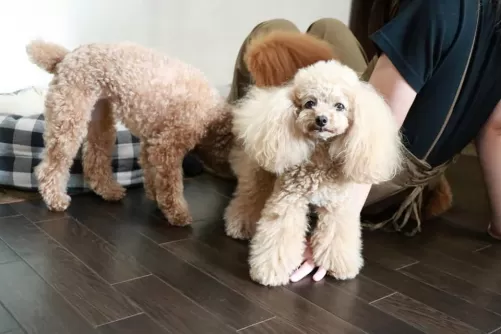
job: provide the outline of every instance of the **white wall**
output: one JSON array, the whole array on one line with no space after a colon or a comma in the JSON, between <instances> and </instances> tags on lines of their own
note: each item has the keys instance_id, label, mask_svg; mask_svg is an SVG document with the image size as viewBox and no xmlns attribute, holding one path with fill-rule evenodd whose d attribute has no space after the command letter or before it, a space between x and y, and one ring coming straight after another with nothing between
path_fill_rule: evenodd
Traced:
<instances>
[{"instance_id":1,"label":"white wall","mask_svg":"<svg viewBox=\"0 0 501 334\"><path fill-rule=\"evenodd\" d=\"M216 85L230 84L235 58L242 41L254 26L261 21L279 17L286 18L296 23L300 29L305 30L311 22L322 17L334 17L348 23L351 0L345 0L145 0L0 0L0 39L2 47L0 54L0 92L7 92L33 85L39 86L47 84L50 76L29 62L25 53L25 46L31 39L40 38L60 43L69 48L73 48L80 44L92 42L109 42L127 40L144 44L180 58L202 69Z\"/></svg>"}]
</instances>

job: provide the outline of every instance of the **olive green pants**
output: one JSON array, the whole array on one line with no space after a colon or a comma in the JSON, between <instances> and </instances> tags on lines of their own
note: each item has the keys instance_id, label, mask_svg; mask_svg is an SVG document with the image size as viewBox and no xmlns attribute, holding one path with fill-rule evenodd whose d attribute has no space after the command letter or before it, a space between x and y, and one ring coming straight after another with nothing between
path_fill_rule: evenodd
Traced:
<instances>
[{"instance_id":1,"label":"olive green pants","mask_svg":"<svg viewBox=\"0 0 501 334\"><path fill-rule=\"evenodd\" d=\"M309 26L307 33L326 41L332 46L338 60L356 71L364 80L368 80L376 62L375 58L369 63L366 55L364 51L356 38L347 26L339 20L327 18L318 20ZM252 83L252 79L250 74L243 59L249 42L255 37L277 30L299 32L299 30L292 22L282 19L277 19L259 23L247 37L240 48L235 65L233 80L230 93L228 98L229 102L233 102L244 96L247 89ZM385 184L380 186L378 185L373 186L366 204L371 204L399 190L401 186L393 184Z\"/></svg>"},{"instance_id":2,"label":"olive green pants","mask_svg":"<svg viewBox=\"0 0 501 334\"><path fill-rule=\"evenodd\" d=\"M368 78L372 70L372 66L368 66L369 62L365 53L357 39L346 25L340 21L335 19L325 18L312 23L307 30L307 33L326 41L331 45L335 52L337 59L357 72L364 78ZM292 22L282 19L276 19L260 23L254 28L244 41L239 51L236 61L232 85L230 94L228 98L230 102L236 101L244 95L247 88L252 83L252 79L250 75L243 59L249 42L255 37L274 31L286 31L299 32L299 30Z\"/></svg>"}]
</instances>

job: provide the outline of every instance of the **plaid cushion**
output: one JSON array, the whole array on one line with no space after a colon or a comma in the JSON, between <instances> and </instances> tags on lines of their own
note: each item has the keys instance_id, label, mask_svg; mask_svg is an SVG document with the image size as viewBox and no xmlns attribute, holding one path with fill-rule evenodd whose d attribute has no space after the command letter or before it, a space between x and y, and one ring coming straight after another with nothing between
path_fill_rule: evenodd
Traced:
<instances>
[{"instance_id":1,"label":"plaid cushion","mask_svg":"<svg viewBox=\"0 0 501 334\"><path fill-rule=\"evenodd\" d=\"M25 190L37 190L37 182L33 170L41 161L44 147L43 134L45 126L44 115L23 116L8 114L0 114L0 185L13 187ZM115 179L123 186L129 186L142 184L142 171L138 163L139 153L139 139L131 134L125 127L118 125L116 145L112 155L112 168ZM89 190L88 186L84 180L83 174L81 148L70 171L70 178L68 184L68 193L75 193Z\"/></svg>"}]
</instances>

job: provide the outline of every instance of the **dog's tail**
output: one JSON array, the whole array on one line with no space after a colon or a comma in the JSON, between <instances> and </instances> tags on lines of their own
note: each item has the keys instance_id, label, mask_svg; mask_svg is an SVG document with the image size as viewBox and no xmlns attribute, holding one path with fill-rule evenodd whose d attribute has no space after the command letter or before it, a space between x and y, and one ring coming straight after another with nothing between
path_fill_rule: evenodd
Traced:
<instances>
[{"instance_id":1,"label":"dog's tail","mask_svg":"<svg viewBox=\"0 0 501 334\"><path fill-rule=\"evenodd\" d=\"M281 85L291 80L299 69L313 64L319 61L334 59L336 58L332 47L326 42L309 34L297 32L277 31L252 39L245 54L244 60L253 79L257 87L277 86Z\"/></svg>"},{"instance_id":2,"label":"dog's tail","mask_svg":"<svg viewBox=\"0 0 501 334\"><path fill-rule=\"evenodd\" d=\"M40 40L34 40L26 46L26 51L31 61L38 66L43 69L50 73L54 74L56 70L56 65L60 63L69 52L67 49L57 44Z\"/></svg>"}]
</instances>

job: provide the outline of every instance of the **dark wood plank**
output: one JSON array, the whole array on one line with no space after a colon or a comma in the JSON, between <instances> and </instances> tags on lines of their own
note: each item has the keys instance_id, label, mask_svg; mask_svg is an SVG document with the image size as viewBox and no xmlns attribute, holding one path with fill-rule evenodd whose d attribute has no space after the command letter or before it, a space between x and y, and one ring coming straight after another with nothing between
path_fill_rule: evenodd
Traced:
<instances>
[{"instance_id":1,"label":"dark wood plank","mask_svg":"<svg viewBox=\"0 0 501 334\"><path fill-rule=\"evenodd\" d=\"M195 334L200 333L215 334L234 333L234 330L227 326L212 314L193 302L185 296L165 283L155 276L147 277L115 285L120 291L130 298L157 322L170 332L175 333L191 333Z\"/></svg>"},{"instance_id":2,"label":"dark wood plank","mask_svg":"<svg viewBox=\"0 0 501 334\"><path fill-rule=\"evenodd\" d=\"M5 332L14 330L19 328L19 326L17 322L5 308L1 303L0 305L0 333L4 333ZM9 267L5 267L5 269L3 269L4 267L0 265L0 270L7 270L8 268Z\"/></svg>"},{"instance_id":3,"label":"dark wood plank","mask_svg":"<svg viewBox=\"0 0 501 334\"><path fill-rule=\"evenodd\" d=\"M398 293L397 293L371 304L390 314L411 324L423 332L431 334L456 333L482 333L482 332L468 325L413 299Z\"/></svg>"},{"instance_id":4,"label":"dark wood plank","mask_svg":"<svg viewBox=\"0 0 501 334\"><path fill-rule=\"evenodd\" d=\"M385 297L395 292L394 291L385 286L373 281L368 278L360 275L350 280L341 281L330 279L326 280L327 284L333 285L361 299L368 303L370 303L374 301Z\"/></svg>"},{"instance_id":5,"label":"dark wood plank","mask_svg":"<svg viewBox=\"0 0 501 334\"><path fill-rule=\"evenodd\" d=\"M14 209L11 205L12 204L1 204L0 207L0 218L5 217L19 215L20 213Z\"/></svg>"},{"instance_id":6,"label":"dark wood plank","mask_svg":"<svg viewBox=\"0 0 501 334\"><path fill-rule=\"evenodd\" d=\"M141 333L148 334L165 334L170 332L163 328L146 315L144 313L139 315L135 316L114 322L98 327L97 333L102 334L137 334Z\"/></svg>"},{"instance_id":7,"label":"dark wood plank","mask_svg":"<svg viewBox=\"0 0 501 334\"><path fill-rule=\"evenodd\" d=\"M217 221L221 219L224 211L229 201L229 196L221 194L218 190L219 186L215 186L216 181L209 178L197 180L199 177L184 180L184 195L187 201L190 212L194 221ZM155 203L145 198L143 189L134 189L128 192L128 196L121 203L126 212L129 208L136 211L139 209L159 218L165 223L167 222L164 216ZM123 219L124 209L113 212L117 214L117 218ZM138 207L138 201L144 203Z\"/></svg>"},{"instance_id":8,"label":"dark wood plank","mask_svg":"<svg viewBox=\"0 0 501 334\"><path fill-rule=\"evenodd\" d=\"M498 314L501 314L501 295L488 291L482 289L468 282L443 272L437 270L422 263L419 263L405 268L399 271L405 274L448 293L456 296L481 307L492 311Z\"/></svg>"},{"instance_id":9,"label":"dark wood plank","mask_svg":"<svg viewBox=\"0 0 501 334\"><path fill-rule=\"evenodd\" d=\"M14 261L21 260L4 242L0 240L0 264L6 263Z\"/></svg>"},{"instance_id":10,"label":"dark wood plank","mask_svg":"<svg viewBox=\"0 0 501 334\"><path fill-rule=\"evenodd\" d=\"M184 181L184 193L193 221L216 221L221 220L224 210L228 204L229 198L217 192L212 188L210 183L206 184L198 182L193 179L188 179ZM139 214L146 213L158 218L163 224L167 224L165 217L158 208L155 202L148 200L144 195L144 189L132 189L128 191L126 196L119 205L108 206L109 212L121 220L131 221L129 214ZM166 239L164 242L170 241Z\"/></svg>"},{"instance_id":11,"label":"dark wood plank","mask_svg":"<svg viewBox=\"0 0 501 334\"><path fill-rule=\"evenodd\" d=\"M113 245L120 251L137 259L141 265L167 283L177 289L185 295L234 328L243 328L261 321L271 318L272 314L229 288L223 285L218 281L202 272L186 262L181 260L170 252L156 244L151 240L139 234L127 224L110 217L107 219L96 219L88 220L77 218L87 227Z\"/></svg>"},{"instance_id":12,"label":"dark wood plank","mask_svg":"<svg viewBox=\"0 0 501 334\"><path fill-rule=\"evenodd\" d=\"M376 242L382 243L393 252L398 252L411 257L418 261L442 271L467 281L483 289L487 289L501 294L501 274L491 270L484 270L471 263L465 262L459 259L454 258L441 252L429 248L427 243L420 244L411 239L402 237L400 238L391 237L387 235L380 234L376 240L368 238L365 243ZM370 259L377 263L381 262L377 259ZM479 259L479 265L483 262ZM482 265L488 265L486 262ZM483 255L477 254L479 257ZM471 253L472 257L475 254Z\"/></svg>"},{"instance_id":13,"label":"dark wood plank","mask_svg":"<svg viewBox=\"0 0 501 334\"><path fill-rule=\"evenodd\" d=\"M214 249L208 246L193 240L186 240L163 245L181 258L219 280L229 287L277 315L301 330L308 333L359 333L363 331L306 300L287 289L282 287L268 288L258 285L250 280L247 265L232 261Z\"/></svg>"},{"instance_id":14,"label":"dark wood plank","mask_svg":"<svg viewBox=\"0 0 501 334\"><path fill-rule=\"evenodd\" d=\"M485 233L481 235L464 228L452 225L440 218L437 218L432 221L427 221L422 233L410 238L397 233L371 232L364 232L364 247L383 247L391 250L396 247L408 248L412 246L414 248L424 248L421 246L426 245L426 249L440 252L450 257L475 264L477 259L471 256L473 251L489 245L489 240L485 237Z\"/></svg>"},{"instance_id":15,"label":"dark wood plank","mask_svg":"<svg viewBox=\"0 0 501 334\"><path fill-rule=\"evenodd\" d=\"M62 218L68 216L67 212L56 212L50 211L42 200L35 200L33 201L24 201L10 204L11 207L16 211L20 213L24 216L29 220L33 222L38 222L53 219Z\"/></svg>"},{"instance_id":16,"label":"dark wood plank","mask_svg":"<svg viewBox=\"0 0 501 334\"><path fill-rule=\"evenodd\" d=\"M95 326L134 315L140 312L131 302L98 276L66 250L50 238L37 227L22 216L0 218L0 237L46 281L79 311L91 324Z\"/></svg>"},{"instance_id":17,"label":"dark wood plank","mask_svg":"<svg viewBox=\"0 0 501 334\"><path fill-rule=\"evenodd\" d=\"M448 294L436 288L423 283L399 272L385 268L377 264L368 261L362 270L363 275L403 294L441 312L457 319L469 325L482 331L489 332L501 326L501 316L472 304L454 296Z\"/></svg>"},{"instance_id":18,"label":"dark wood plank","mask_svg":"<svg viewBox=\"0 0 501 334\"><path fill-rule=\"evenodd\" d=\"M62 245L93 270L111 284L144 276L150 274L146 269L139 265L135 259L120 252L112 245L106 242L87 228L72 218L63 218L65 219L52 220L38 223L38 226L54 239Z\"/></svg>"},{"instance_id":19,"label":"dark wood plank","mask_svg":"<svg viewBox=\"0 0 501 334\"><path fill-rule=\"evenodd\" d=\"M371 260L376 261L381 264L388 268L393 269L397 269L417 262L416 260L401 253L402 252L397 252L376 242L370 242L373 240L369 237L364 238L363 253L364 258Z\"/></svg>"},{"instance_id":20,"label":"dark wood plank","mask_svg":"<svg viewBox=\"0 0 501 334\"><path fill-rule=\"evenodd\" d=\"M20 261L0 265L0 299L5 306L13 315L21 325L29 333L72 334L87 334L91 333L91 326L80 316L75 311L60 295L49 286L25 263Z\"/></svg>"},{"instance_id":21,"label":"dark wood plank","mask_svg":"<svg viewBox=\"0 0 501 334\"><path fill-rule=\"evenodd\" d=\"M137 233L141 234L158 243L170 242L184 239L192 237L201 228L211 228L212 224L207 224L203 221L194 223L190 226L180 228L170 225L162 218L158 216L156 204L144 198L144 194L137 189L133 189L121 203L108 203L104 201L96 196L89 195L75 196L72 201L74 205L68 209L69 214L81 222L89 222L94 219L103 220L120 220L122 225L126 226L133 234Z\"/></svg>"},{"instance_id":22,"label":"dark wood plank","mask_svg":"<svg viewBox=\"0 0 501 334\"><path fill-rule=\"evenodd\" d=\"M244 334L295 334L306 333L294 327L285 321L279 318L274 318L269 320L249 327L238 332Z\"/></svg>"},{"instance_id":23,"label":"dark wood plank","mask_svg":"<svg viewBox=\"0 0 501 334\"><path fill-rule=\"evenodd\" d=\"M398 333L422 333L413 327L404 322L385 313L375 307L356 297L347 293L333 285L330 285L324 282L319 282L312 285L310 281L305 280L303 281L289 285L288 289L346 321L369 333L379 333L383 334Z\"/></svg>"}]
</instances>

